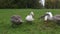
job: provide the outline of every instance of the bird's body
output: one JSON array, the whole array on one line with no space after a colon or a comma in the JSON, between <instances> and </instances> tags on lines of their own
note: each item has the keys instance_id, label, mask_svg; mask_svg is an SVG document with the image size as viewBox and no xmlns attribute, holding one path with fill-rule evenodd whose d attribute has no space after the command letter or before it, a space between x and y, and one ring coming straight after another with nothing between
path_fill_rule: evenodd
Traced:
<instances>
[{"instance_id":1,"label":"bird's body","mask_svg":"<svg viewBox=\"0 0 60 34\"><path fill-rule=\"evenodd\" d=\"M55 22L60 21L60 15L55 15L53 16L51 12L49 12L45 13L49 15L45 15L44 20L44 21L48 22L46 21L51 21Z\"/></svg>"},{"instance_id":2,"label":"bird's body","mask_svg":"<svg viewBox=\"0 0 60 34\"><path fill-rule=\"evenodd\" d=\"M26 17L26 21L33 21L34 20L32 16L33 15L29 15Z\"/></svg>"},{"instance_id":3,"label":"bird's body","mask_svg":"<svg viewBox=\"0 0 60 34\"><path fill-rule=\"evenodd\" d=\"M54 19L53 18L53 16L51 12L46 12L46 14L49 14L45 16L44 19L45 21L50 20Z\"/></svg>"},{"instance_id":4,"label":"bird's body","mask_svg":"<svg viewBox=\"0 0 60 34\"><path fill-rule=\"evenodd\" d=\"M11 21L13 25L14 24L18 25L22 23L23 22L20 16L18 15L14 15L11 17Z\"/></svg>"},{"instance_id":5,"label":"bird's body","mask_svg":"<svg viewBox=\"0 0 60 34\"><path fill-rule=\"evenodd\" d=\"M52 22L56 23L60 25L60 15L58 15L58 14L53 16L51 12L46 12L46 14L40 17L43 18L45 19L43 19L46 25L48 26L48 24L46 23L51 22Z\"/></svg>"},{"instance_id":6,"label":"bird's body","mask_svg":"<svg viewBox=\"0 0 60 34\"><path fill-rule=\"evenodd\" d=\"M25 19L27 20L25 21L29 21L29 22L34 20L33 15L34 17L34 13L32 12L28 15L27 15Z\"/></svg>"}]
</instances>

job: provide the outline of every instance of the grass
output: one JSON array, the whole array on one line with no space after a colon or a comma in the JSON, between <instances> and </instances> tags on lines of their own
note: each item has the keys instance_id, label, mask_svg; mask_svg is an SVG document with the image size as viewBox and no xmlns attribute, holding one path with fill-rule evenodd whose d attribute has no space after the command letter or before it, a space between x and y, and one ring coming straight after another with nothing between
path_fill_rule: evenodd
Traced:
<instances>
[{"instance_id":1,"label":"grass","mask_svg":"<svg viewBox=\"0 0 60 34\"><path fill-rule=\"evenodd\" d=\"M45 27L45 25L43 21L38 19L41 15L43 15L46 11L50 11L55 15L56 14L60 14L60 9L0 9L0 34L60 34L60 26L56 25L58 24L52 23L48 23L49 25L49 27ZM35 17L35 19L32 24L33 25L29 24L28 24L25 22L21 25L20 25L16 28L12 28L11 25L10 18L12 15L16 15L16 14L21 16L24 21L26 20L25 19L26 15L27 15L31 12L29 11L33 11L35 14L34 19Z\"/></svg>"}]
</instances>

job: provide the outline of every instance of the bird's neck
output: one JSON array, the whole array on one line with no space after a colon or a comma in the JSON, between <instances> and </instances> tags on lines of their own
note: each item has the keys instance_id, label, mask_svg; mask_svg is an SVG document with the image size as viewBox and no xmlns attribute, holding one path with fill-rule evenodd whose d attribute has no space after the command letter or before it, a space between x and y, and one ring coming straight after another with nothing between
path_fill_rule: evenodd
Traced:
<instances>
[{"instance_id":1,"label":"bird's neck","mask_svg":"<svg viewBox=\"0 0 60 34\"><path fill-rule=\"evenodd\" d=\"M50 14L49 13L50 17L54 17L52 16L54 15Z\"/></svg>"}]
</instances>

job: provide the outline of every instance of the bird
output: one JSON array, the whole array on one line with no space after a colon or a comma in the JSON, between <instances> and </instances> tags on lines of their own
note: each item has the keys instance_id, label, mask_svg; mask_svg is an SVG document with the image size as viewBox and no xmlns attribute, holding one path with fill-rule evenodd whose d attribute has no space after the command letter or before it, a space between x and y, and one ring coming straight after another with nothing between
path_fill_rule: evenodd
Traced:
<instances>
[{"instance_id":1,"label":"bird","mask_svg":"<svg viewBox=\"0 0 60 34\"><path fill-rule=\"evenodd\" d=\"M22 16L16 15L12 15L11 18L12 26L17 25L19 25L23 23L23 21L21 17Z\"/></svg>"},{"instance_id":2,"label":"bird","mask_svg":"<svg viewBox=\"0 0 60 34\"><path fill-rule=\"evenodd\" d=\"M30 12L30 14L26 16L25 20L26 18L26 21L30 22L34 21L34 17L33 19L34 13L32 12Z\"/></svg>"},{"instance_id":3,"label":"bird","mask_svg":"<svg viewBox=\"0 0 60 34\"><path fill-rule=\"evenodd\" d=\"M39 18L43 18L44 22L47 23L48 23L48 22L53 20L53 16L52 12L47 11L44 15Z\"/></svg>"},{"instance_id":4,"label":"bird","mask_svg":"<svg viewBox=\"0 0 60 34\"><path fill-rule=\"evenodd\" d=\"M52 20L53 15L52 12L46 12L44 19L45 21L49 20Z\"/></svg>"}]
</instances>

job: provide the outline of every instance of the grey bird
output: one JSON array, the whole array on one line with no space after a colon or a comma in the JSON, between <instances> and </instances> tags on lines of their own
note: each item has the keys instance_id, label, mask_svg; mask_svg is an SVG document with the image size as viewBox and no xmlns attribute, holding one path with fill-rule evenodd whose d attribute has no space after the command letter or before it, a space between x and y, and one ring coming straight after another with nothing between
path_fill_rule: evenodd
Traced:
<instances>
[{"instance_id":1,"label":"grey bird","mask_svg":"<svg viewBox=\"0 0 60 34\"><path fill-rule=\"evenodd\" d=\"M23 23L23 21L21 17L22 16L17 15L13 15L11 18L12 25L19 25Z\"/></svg>"}]
</instances>

